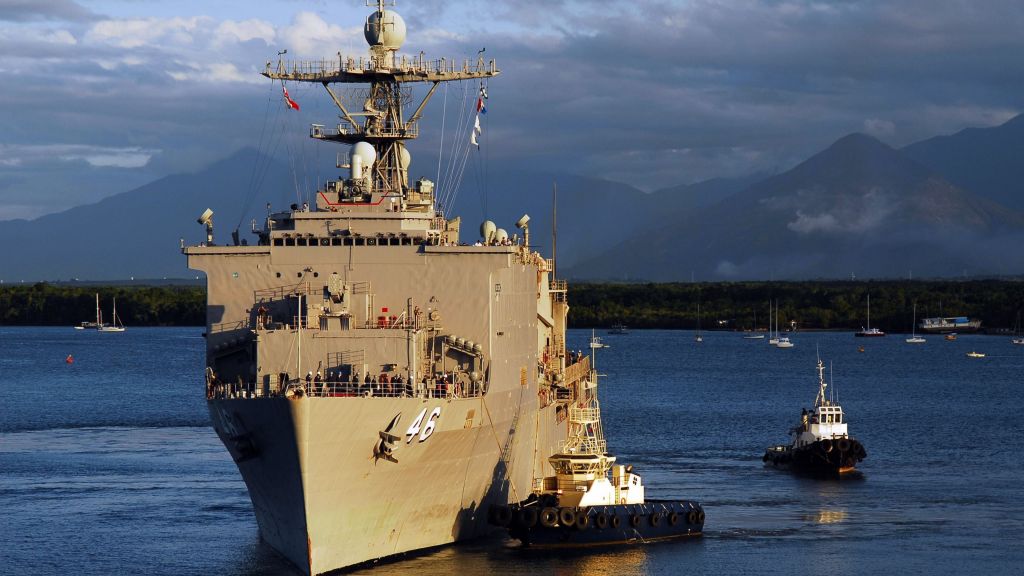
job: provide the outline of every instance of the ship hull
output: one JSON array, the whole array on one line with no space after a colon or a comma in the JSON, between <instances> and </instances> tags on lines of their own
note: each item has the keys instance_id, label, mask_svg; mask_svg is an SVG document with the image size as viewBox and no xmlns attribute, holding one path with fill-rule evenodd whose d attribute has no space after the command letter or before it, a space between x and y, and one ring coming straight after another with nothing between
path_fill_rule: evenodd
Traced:
<instances>
[{"instance_id":1,"label":"ship hull","mask_svg":"<svg viewBox=\"0 0 1024 576\"><path fill-rule=\"evenodd\" d=\"M836 440L824 439L801 447L783 446L776 446L768 448L762 458L763 462L768 466L810 475L829 476L837 476L855 472L857 464L867 456L863 446L858 440L851 438L841 438Z\"/></svg>"},{"instance_id":2,"label":"ship hull","mask_svg":"<svg viewBox=\"0 0 1024 576\"><path fill-rule=\"evenodd\" d=\"M490 530L484 511L491 505L516 501L529 493L532 478L542 464L533 453L548 454L561 438L553 408L539 410L529 395L504 393L469 399L379 398L283 398L212 400L208 403L213 424L236 464L249 492L262 539L307 574L319 574L413 551L431 548L478 536ZM420 411L441 408L434 431L424 440L405 432ZM377 449L387 428L398 415L398 422L388 433L399 437L389 455L396 461L384 459Z\"/></svg>"},{"instance_id":3,"label":"ship hull","mask_svg":"<svg viewBox=\"0 0 1024 576\"><path fill-rule=\"evenodd\" d=\"M521 541L524 546L539 548L567 548L639 543L680 538L701 536L705 519L703 510L698 503L690 501L650 501L644 504L595 506L584 508L539 508L535 505L513 507L503 513L495 509L491 516L492 524L506 524L511 537ZM573 520L566 524L560 519L570 510Z\"/></svg>"}]
</instances>

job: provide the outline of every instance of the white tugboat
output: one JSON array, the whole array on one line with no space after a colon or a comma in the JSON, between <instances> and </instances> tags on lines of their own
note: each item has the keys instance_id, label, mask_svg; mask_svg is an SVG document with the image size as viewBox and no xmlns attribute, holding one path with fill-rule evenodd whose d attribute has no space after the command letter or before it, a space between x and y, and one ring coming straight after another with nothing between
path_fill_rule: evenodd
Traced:
<instances>
[{"instance_id":1,"label":"white tugboat","mask_svg":"<svg viewBox=\"0 0 1024 576\"><path fill-rule=\"evenodd\" d=\"M826 475L841 475L854 471L856 464L866 458L866 451L860 442L849 435L847 424L842 408L825 394L828 385L824 379L824 365L819 357L817 367L819 379L819 389L813 409L810 413L804 410L801 417L801 423L790 431L795 437L791 445L779 445L767 448L762 460L768 465L801 472Z\"/></svg>"},{"instance_id":2,"label":"white tugboat","mask_svg":"<svg viewBox=\"0 0 1024 576\"><path fill-rule=\"evenodd\" d=\"M525 500L510 506L492 506L489 516L491 523L508 529L510 535L527 546L544 547L564 547L637 542L701 535L706 514L698 502L683 500L645 500L645 488L640 477L633 473L633 467L616 464L616 457L608 454L601 424L600 408L596 393L597 383L596 352L592 352L590 364L580 361L579 366L587 369L586 383L568 407L568 437L557 453L547 458L555 474L536 480L532 494ZM591 350L600 348L599 338L592 337Z\"/></svg>"}]
</instances>

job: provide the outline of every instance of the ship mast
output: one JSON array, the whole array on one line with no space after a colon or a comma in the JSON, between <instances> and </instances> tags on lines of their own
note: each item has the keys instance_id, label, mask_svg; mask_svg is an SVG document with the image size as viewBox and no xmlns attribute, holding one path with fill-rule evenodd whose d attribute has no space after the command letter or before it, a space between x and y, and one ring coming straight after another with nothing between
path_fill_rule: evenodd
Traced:
<instances>
[{"instance_id":1,"label":"ship mast","mask_svg":"<svg viewBox=\"0 0 1024 576\"><path fill-rule=\"evenodd\" d=\"M317 209L324 210L340 206L363 205L379 211L393 210L432 212L435 208L432 185L410 193L408 170L411 159L404 142L419 136L418 124L426 105L442 82L461 80L485 79L500 74L493 59L486 63L480 55L476 61L428 60L422 53L412 57L397 54L407 36L405 22L395 11L385 8L395 2L375 0L376 10L367 17L364 27L364 36L369 46L369 57L342 57L339 52L337 60L278 62L274 69L269 61L263 75L273 80L315 83L321 83L339 112L336 128L314 123L310 133L312 138L352 145L348 159L339 154L338 167L350 169L350 178L329 183L317 196ZM431 86L412 114L406 119L403 108L413 93L402 84L430 82ZM368 90L347 102L332 89L331 84L358 84L369 84ZM361 106L361 111L353 111L353 105Z\"/></svg>"}]
</instances>

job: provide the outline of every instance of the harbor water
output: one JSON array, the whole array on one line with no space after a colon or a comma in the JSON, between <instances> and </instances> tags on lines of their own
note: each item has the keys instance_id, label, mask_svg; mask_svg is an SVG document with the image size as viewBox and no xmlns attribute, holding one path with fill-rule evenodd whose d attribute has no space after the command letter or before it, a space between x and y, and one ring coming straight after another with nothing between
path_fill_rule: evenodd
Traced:
<instances>
[{"instance_id":1,"label":"harbor water","mask_svg":"<svg viewBox=\"0 0 1024 576\"><path fill-rule=\"evenodd\" d=\"M703 539L578 551L525 551L496 536L356 570L360 574L563 575L744 574L1020 574L1024 559L1024 349L1003 337L969 335L950 342L932 335L924 345L905 344L902 336L858 340L849 333L796 333L793 349L778 349L732 332L707 332L699 345L687 331L634 331L627 335L600 335L609 346L596 354L604 423L610 451L643 476L649 498L686 498L701 501L708 515ZM125 333L107 334L63 328L0 328L0 574L294 575L298 573L260 541L247 492L230 457L208 425L202 382L204 346L200 328L131 328ZM815 363L820 352L853 433L869 452L857 476L840 480L808 480L762 466L764 447L783 442L817 391ZM569 348L587 351L590 330L570 333ZM973 350L987 354L984 359L965 356Z\"/></svg>"}]
</instances>

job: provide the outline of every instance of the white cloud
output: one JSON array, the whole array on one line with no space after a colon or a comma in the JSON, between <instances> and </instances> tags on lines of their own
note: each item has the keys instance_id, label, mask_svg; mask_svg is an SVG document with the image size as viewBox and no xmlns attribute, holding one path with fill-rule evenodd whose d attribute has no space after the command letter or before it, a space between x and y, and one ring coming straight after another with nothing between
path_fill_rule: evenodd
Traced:
<instances>
[{"instance_id":1,"label":"white cloud","mask_svg":"<svg viewBox=\"0 0 1024 576\"><path fill-rule=\"evenodd\" d=\"M295 15L291 24L278 30L279 44L296 55L308 57L324 56L336 53L339 49L352 44L355 36L362 42L363 37L361 28L344 29L336 25L329 24L318 15L311 12L300 12Z\"/></svg>"},{"instance_id":2,"label":"white cloud","mask_svg":"<svg viewBox=\"0 0 1024 576\"><path fill-rule=\"evenodd\" d=\"M84 162L94 167L122 168L127 169L144 167L159 150L144 149L139 147L109 147L73 144L54 144L18 146L2 144L0 148L0 165L15 167L33 163L44 163L56 160L67 162Z\"/></svg>"},{"instance_id":3,"label":"white cloud","mask_svg":"<svg viewBox=\"0 0 1024 576\"><path fill-rule=\"evenodd\" d=\"M812 215L805 214L798 209L796 220L787 224L787 228L795 232L802 234L809 234L815 232L822 232L826 233L839 232L842 228L834 215L827 213Z\"/></svg>"},{"instance_id":4,"label":"white cloud","mask_svg":"<svg viewBox=\"0 0 1024 576\"><path fill-rule=\"evenodd\" d=\"M96 23L86 34L86 40L92 43L113 45L122 48L138 48L146 46L165 46L168 42L179 45L190 44L194 41L196 33L201 26L206 27L212 22L209 17L198 17L182 18L178 17L167 19L154 18L136 19L107 20Z\"/></svg>"},{"instance_id":5,"label":"white cloud","mask_svg":"<svg viewBox=\"0 0 1024 576\"><path fill-rule=\"evenodd\" d=\"M231 83L265 84L265 79L255 72L243 73L233 63L223 62L208 63L186 62L178 62L180 68L176 70L168 70L167 74L176 81L182 82Z\"/></svg>"},{"instance_id":6,"label":"white cloud","mask_svg":"<svg viewBox=\"0 0 1024 576\"><path fill-rule=\"evenodd\" d=\"M882 139L891 137L896 133L896 125L891 121L875 118L870 118L865 120L863 126L864 132L877 138Z\"/></svg>"},{"instance_id":7,"label":"white cloud","mask_svg":"<svg viewBox=\"0 0 1024 576\"><path fill-rule=\"evenodd\" d=\"M262 40L267 46L274 42L276 35L273 25L265 21L256 19L249 19L242 21L226 20L220 23L214 32L213 44L218 45L246 42L257 39Z\"/></svg>"}]
</instances>

